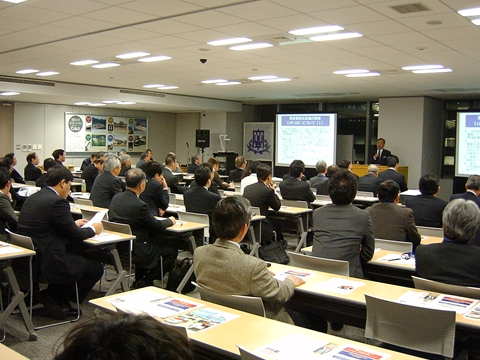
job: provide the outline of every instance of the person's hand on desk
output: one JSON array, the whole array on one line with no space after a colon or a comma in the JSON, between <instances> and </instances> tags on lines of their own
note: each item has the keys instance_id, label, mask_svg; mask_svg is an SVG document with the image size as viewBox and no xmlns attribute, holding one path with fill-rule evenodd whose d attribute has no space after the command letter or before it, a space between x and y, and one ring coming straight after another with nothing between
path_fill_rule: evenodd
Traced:
<instances>
[{"instance_id":1,"label":"person's hand on desk","mask_svg":"<svg viewBox=\"0 0 480 360\"><path fill-rule=\"evenodd\" d=\"M305 282L304 280L298 277L292 275L290 276L289 276L285 279L290 279L294 282L294 286L297 287L300 285L304 284Z\"/></svg>"},{"instance_id":2,"label":"person's hand on desk","mask_svg":"<svg viewBox=\"0 0 480 360\"><path fill-rule=\"evenodd\" d=\"M173 222L173 225L177 224L176 223L176 218L172 216L168 218Z\"/></svg>"},{"instance_id":3,"label":"person's hand on desk","mask_svg":"<svg viewBox=\"0 0 480 360\"><path fill-rule=\"evenodd\" d=\"M98 234L102 232L103 230L103 224L101 223L93 223L92 226L95 230L95 233Z\"/></svg>"}]
</instances>

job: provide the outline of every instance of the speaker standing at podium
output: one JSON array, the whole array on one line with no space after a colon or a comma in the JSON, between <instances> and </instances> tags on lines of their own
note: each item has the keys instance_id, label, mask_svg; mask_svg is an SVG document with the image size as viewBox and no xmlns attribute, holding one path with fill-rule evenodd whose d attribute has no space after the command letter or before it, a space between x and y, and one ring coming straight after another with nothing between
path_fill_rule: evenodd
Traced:
<instances>
[{"instance_id":1,"label":"speaker standing at podium","mask_svg":"<svg viewBox=\"0 0 480 360\"><path fill-rule=\"evenodd\" d=\"M376 152L371 159L370 158L369 164L376 164L386 166L387 164L387 159L390 155L391 157L391 152L388 150L384 149L385 143L385 139L381 138L380 137L377 141L377 150Z\"/></svg>"}]
</instances>

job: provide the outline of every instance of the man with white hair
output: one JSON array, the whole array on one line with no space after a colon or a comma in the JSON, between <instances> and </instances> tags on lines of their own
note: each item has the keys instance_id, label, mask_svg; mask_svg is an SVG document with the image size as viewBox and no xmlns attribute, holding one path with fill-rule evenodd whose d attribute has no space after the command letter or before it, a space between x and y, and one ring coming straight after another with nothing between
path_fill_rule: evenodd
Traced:
<instances>
[{"instance_id":1,"label":"man with white hair","mask_svg":"<svg viewBox=\"0 0 480 360\"><path fill-rule=\"evenodd\" d=\"M94 206L106 208L109 208L112 198L118 193L125 191L125 186L122 180L117 177L121 169L121 162L117 155L111 155L106 158L103 167L103 172L97 176L91 190L90 196L90 200L92 200Z\"/></svg>"},{"instance_id":2,"label":"man with white hair","mask_svg":"<svg viewBox=\"0 0 480 360\"><path fill-rule=\"evenodd\" d=\"M310 187L312 188L316 188L316 194L323 195L328 195L328 191L327 187L328 183L328 177L326 176L327 168L327 163L323 160L319 160L316 165L316 169L318 174L310 179Z\"/></svg>"},{"instance_id":3,"label":"man with white hair","mask_svg":"<svg viewBox=\"0 0 480 360\"><path fill-rule=\"evenodd\" d=\"M382 179L378 177L379 170L377 166L377 165L372 164L368 166L368 174L364 176L362 176L359 180L359 185L358 190L361 191L372 192L375 197L377 196L377 189L379 184L383 181Z\"/></svg>"}]
</instances>

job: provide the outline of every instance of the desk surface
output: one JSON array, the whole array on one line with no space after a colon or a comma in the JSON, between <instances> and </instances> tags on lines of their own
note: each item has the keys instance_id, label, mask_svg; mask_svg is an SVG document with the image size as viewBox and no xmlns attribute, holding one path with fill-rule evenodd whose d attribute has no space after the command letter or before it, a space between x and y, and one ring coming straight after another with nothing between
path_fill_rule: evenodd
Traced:
<instances>
[{"instance_id":1,"label":"desk surface","mask_svg":"<svg viewBox=\"0 0 480 360\"><path fill-rule=\"evenodd\" d=\"M32 187L35 185L30 185L19 183L12 183L11 186L15 189L17 189L25 187Z\"/></svg>"},{"instance_id":2,"label":"desk surface","mask_svg":"<svg viewBox=\"0 0 480 360\"><path fill-rule=\"evenodd\" d=\"M94 237L84 240L84 242L93 245L102 245L120 242L135 239L135 235L127 234L113 231L103 230L102 232Z\"/></svg>"},{"instance_id":3,"label":"desk surface","mask_svg":"<svg viewBox=\"0 0 480 360\"><path fill-rule=\"evenodd\" d=\"M83 205L78 204L70 203L71 213L77 214L81 215L81 209L92 211L100 212L101 211L107 211L107 213L109 209L107 208L97 207L93 206Z\"/></svg>"},{"instance_id":4,"label":"desk surface","mask_svg":"<svg viewBox=\"0 0 480 360\"><path fill-rule=\"evenodd\" d=\"M286 206L281 206L279 210L274 212L285 214L296 215L312 212L313 210L309 208L305 208ZM274 211L273 209L269 209L269 211Z\"/></svg>"},{"instance_id":5,"label":"desk surface","mask_svg":"<svg viewBox=\"0 0 480 360\"><path fill-rule=\"evenodd\" d=\"M110 312L116 312L116 308L110 304L107 300L130 294L139 293L147 291L171 296L177 298L187 299L194 302L203 304L207 307L233 314L239 316L236 318L206 330L194 333L189 333L189 338L197 345L208 349L208 351L218 354L223 354L227 358L239 358L239 352L236 346L237 343L245 347L250 350L255 350L293 334L297 334L320 341L324 341L340 345L348 344L366 349L370 349L375 352L389 354L392 356L388 359L413 359L414 357L379 348L350 340L318 332L257 316L179 294L153 287L149 287L132 291L128 293L90 300L93 305Z\"/></svg>"},{"instance_id":6,"label":"desk surface","mask_svg":"<svg viewBox=\"0 0 480 360\"><path fill-rule=\"evenodd\" d=\"M379 201L377 197L361 196L362 195L358 196L357 194L353 202L356 203L366 203L371 204L375 203ZM311 203L314 206L319 207L327 205L332 203L332 201L330 200L323 200L317 199Z\"/></svg>"},{"instance_id":7,"label":"desk surface","mask_svg":"<svg viewBox=\"0 0 480 360\"><path fill-rule=\"evenodd\" d=\"M13 350L2 344L0 344L0 357L1 359L12 360L27 360L28 358L18 353Z\"/></svg>"},{"instance_id":8,"label":"desk surface","mask_svg":"<svg viewBox=\"0 0 480 360\"><path fill-rule=\"evenodd\" d=\"M15 245L0 241L0 260L7 260L22 257L35 255L36 252L32 250L27 249Z\"/></svg>"}]
</instances>

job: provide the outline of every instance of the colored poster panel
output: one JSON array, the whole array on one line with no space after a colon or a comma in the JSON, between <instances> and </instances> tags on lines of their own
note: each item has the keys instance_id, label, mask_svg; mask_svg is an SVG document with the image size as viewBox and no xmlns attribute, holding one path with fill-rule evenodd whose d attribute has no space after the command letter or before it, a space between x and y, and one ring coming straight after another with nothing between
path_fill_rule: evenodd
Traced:
<instances>
[{"instance_id":1,"label":"colored poster panel","mask_svg":"<svg viewBox=\"0 0 480 360\"><path fill-rule=\"evenodd\" d=\"M244 149L243 153L246 158L262 161L273 161L273 155L274 127L273 123L256 122L252 123L244 123Z\"/></svg>"}]
</instances>

